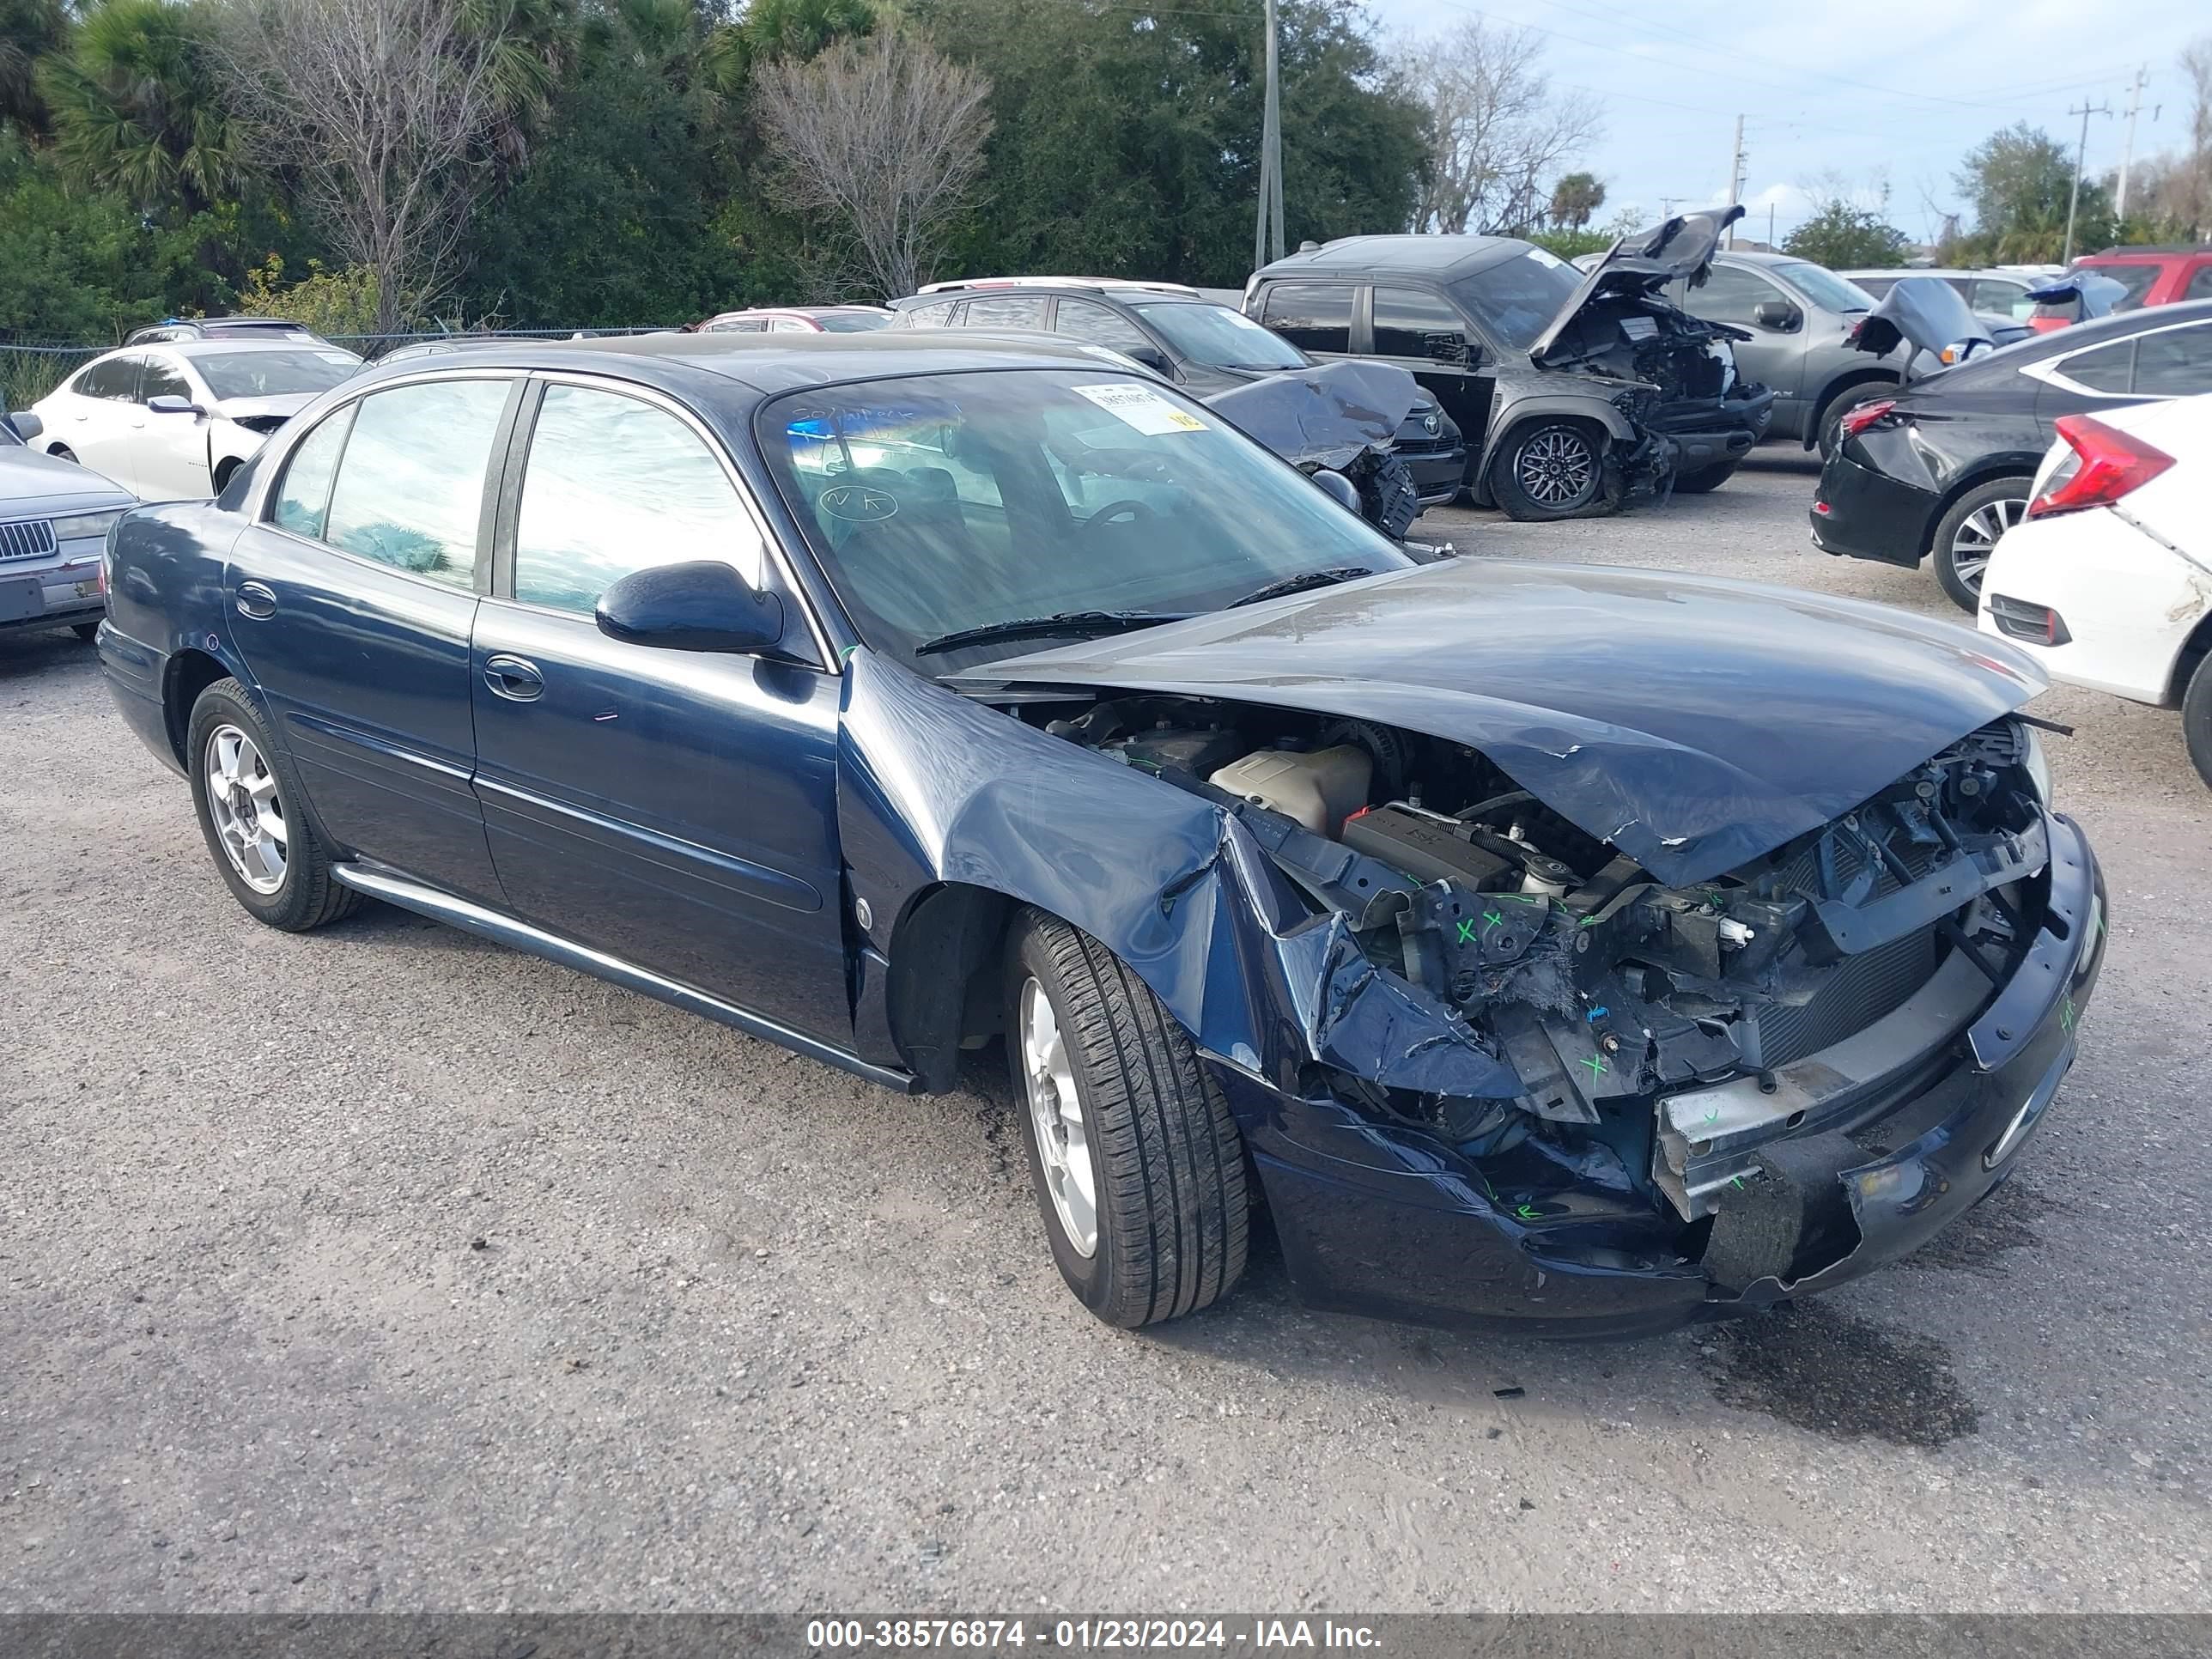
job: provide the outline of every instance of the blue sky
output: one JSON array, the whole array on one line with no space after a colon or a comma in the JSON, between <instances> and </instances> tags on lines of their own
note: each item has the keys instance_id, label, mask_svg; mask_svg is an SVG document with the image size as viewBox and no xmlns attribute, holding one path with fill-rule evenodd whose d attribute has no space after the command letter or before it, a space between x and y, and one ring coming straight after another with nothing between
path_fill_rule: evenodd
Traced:
<instances>
[{"instance_id":1,"label":"blue sky","mask_svg":"<svg viewBox=\"0 0 2212 1659\"><path fill-rule=\"evenodd\" d=\"M1962 207L1951 178L1961 156L1994 130L2024 118L2071 143L2080 129L2068 107L2108 103L2117 114L2090 117L2087 157L2092 176L2120 164L2130 88L2138 66L2148 67L2135 140L2138 157L2182 143L2188 115L2178 54L2192 38L2212 33L2212 12L2199 0L1858 0L1849 5L1751 4L1698 0L1632 6L1612 0L1522 0L1509 9L1440 0L1369 0L1385 38L1442 33L1472 17L1543 31L1546 69L1556 86L1583 88L1605 106L1606 133L1583 161L1608 186L1605 218L1628 204L1648 222L1672 197L1677 208L1724 200L1735 115L1746 116L1747 233L1764 238L1770 204L1780 237L1808 211L1806 188L1832 174L1860 190L1887 179L1889 220L1917 241L1933 235L1942 210Z\"/></svg>"}]
</instances>

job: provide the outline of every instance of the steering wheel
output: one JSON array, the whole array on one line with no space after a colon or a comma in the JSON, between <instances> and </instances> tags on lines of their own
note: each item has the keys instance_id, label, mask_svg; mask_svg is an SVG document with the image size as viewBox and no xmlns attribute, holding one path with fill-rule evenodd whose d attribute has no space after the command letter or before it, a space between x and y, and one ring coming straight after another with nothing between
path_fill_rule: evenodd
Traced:
<instances>
[{"instance_id":1,"label":"steering wheel","mask_svg":"<svg viewBox=\"0 0 2212 1659\"><path fill-rule=\"evenodd\" d=\"M1150 505L1140 500L1126 498L1109 503L1093 513L1085 524L1078 539L1086 542L1103 527L1120 521L1133 526L1142 526L1155 520L1158 515Z\"/></svg>"}]
</instances>

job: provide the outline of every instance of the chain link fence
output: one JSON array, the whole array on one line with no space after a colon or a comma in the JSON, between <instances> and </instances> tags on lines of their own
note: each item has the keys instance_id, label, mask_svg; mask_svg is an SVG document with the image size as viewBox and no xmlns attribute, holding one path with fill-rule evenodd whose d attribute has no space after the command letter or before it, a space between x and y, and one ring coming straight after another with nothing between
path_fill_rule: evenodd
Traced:
<instances>
[{"instance_id":1,"label":"chain link fence","mask_svg":"<svg viewBox=\"0 0 2212 1659\"><path fill-rule=\"evenodd\" d=\"M0 343L0 410L21 411L50 393L85 363L118 347L112 345ZM374 362L400 347L433 343L454 346L528 340L555 341L579 338L635 336L669 331L665 328L648 325L585 330L561 329L401 332L329 337L331 342Z\"/></svg>"}]
</instances>

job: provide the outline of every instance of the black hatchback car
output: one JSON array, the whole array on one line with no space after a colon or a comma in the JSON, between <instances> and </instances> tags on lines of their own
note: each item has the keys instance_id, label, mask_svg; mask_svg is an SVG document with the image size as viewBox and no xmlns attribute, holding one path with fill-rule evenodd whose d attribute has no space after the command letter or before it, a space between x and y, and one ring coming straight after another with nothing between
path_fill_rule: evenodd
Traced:
<instances>
[{"instance_id":1,"label":"black hatchback car","mask_svg":"<svg viewBox=\"0 0 2212 1659\"><path fill-rule=\"evenodd\" d=\"M2052 809L2035 732L2015 713L2045 682L2014 647L1901 612L1674 573L1413 557L1212 410L1149 376L1057 343L887 331L848 336L684 336L483 348L362 373L289 422L216 501L140 507L114 529L101 659L128 723L188 784L215 873L259 923L304 932L374 896L571 965L909 1094L958 1087L962 1054L1004 1038L1050 1258L1085 1306L1132 1327L1190 1312L1232 1288L1262 1212L1301 1293L1323 1306L1568 1335L1650 1331L1826 1289L1916 1248L2002 1181L2061 1089L2103 951L2103 890L2083 832Z\"/></svg>"},{"instance_id":2,"label":"black hatchback car","mask_svg":"<svg viewBox=\"0 0 2212 1659\"><path fill-rule=\"evenodd\" d=\"M1132 281L1023 278L941 283L894 304L898 328L949 328L1049 332L1114 349L1204 399L1273 375L1314 367L1314 360L1230 307L1182 285ZM1459 494L1468 454L1459 429L1434 396L1425 390L1393 437L1389 452L1407 465L1422 508L1449 502Z\"/></svg>"},{"instance_id":3,"label":"black hatchback car","mask_svg":"<svg viewBox=\"0 0 2212 1659\"><path fill-rule=\"evenodd\" d=\"M2058 416L2212 391L2212 301L2122 313L2032 337L1936 372L1891 395L1861 404L1844 416L1838 444L1824 465L1810 518L1814 544L1828 553L1911 567L1930 559L1943 591L1963 609L1975 611L1990 556L1997 540L2026 511L2033 479L2053 440Z\"/></svg>"}]
</instances>

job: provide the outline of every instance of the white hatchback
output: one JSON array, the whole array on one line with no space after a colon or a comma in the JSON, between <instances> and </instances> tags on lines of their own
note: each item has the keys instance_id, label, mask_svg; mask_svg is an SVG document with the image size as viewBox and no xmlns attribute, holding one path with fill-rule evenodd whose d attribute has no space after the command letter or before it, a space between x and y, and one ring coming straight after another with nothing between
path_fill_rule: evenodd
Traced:
<instances>
[{"instance_id":1,"label":"white hatchback","mask_svg":"<svg viewBox=\"0 0 2212 1659\"><path fill-rule=\"evenodd\" d=\"M230 477L293 412L362 368L360 357L335 345L309 341L222 338L166 342L127 348L97 357L33 408L44 427L33 447L95 469L145 500L193 499L219 493Z\"/></svg>"},{"instance_id":2,"label":"white hatchback","mask_svg":"<svg viewBox=\"0 0 2212 1659\"><path fill-rule=\"evenodd\" d=\"M1978 620L1982 629L2032 648L2055 678L2154 705L2180 708L2190 757L2208 784L2212 784L2212 393L2057 419L2060 440L2047 453L2033 481L2026 516L1997 542L1983 584Z\"/></svg>"}]
</instances>

